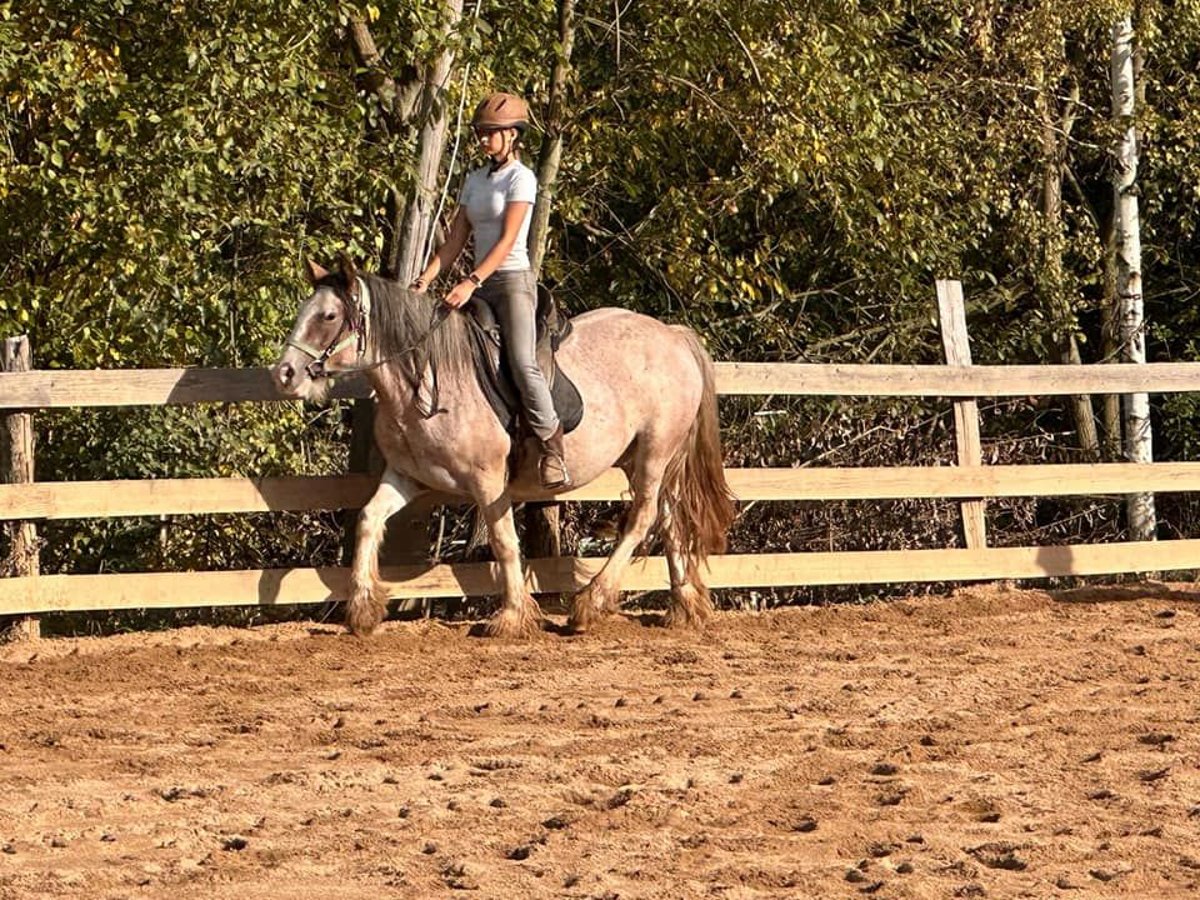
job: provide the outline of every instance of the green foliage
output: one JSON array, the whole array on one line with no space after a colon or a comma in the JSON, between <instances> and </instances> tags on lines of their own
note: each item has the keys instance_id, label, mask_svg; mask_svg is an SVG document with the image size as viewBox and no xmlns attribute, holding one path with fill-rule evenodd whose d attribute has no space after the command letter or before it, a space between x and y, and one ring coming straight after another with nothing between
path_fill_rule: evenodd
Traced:
<instances>
[{"instance_id":1,"label":"green foliage","mask_svg":"<svg viewBox=\"0 0 1200 900\"><path fill-rule=\"evenodd\" d=\"M6 279L23 289L0 300L0 328L31 333L40 366L251 365L268 361L293 314L300 261L307 252L325 257L337 246L367 253L378 237L372 216L388 185L404 178L407 141L363 141L375 106L356 94L352 73L329 28L331 7L301 2L250 6L236 2L168 3L83 3L62 1L0 6L0 83L5 101L0 216L10 225L0 237Z\"/></svg>"},{"instance_id":2,"label":"green foliage","mask_svg":"<svg viewBox=\"0 0 1200 900\"><path fill-rule=\"evenodd\" d=\"M986 361L994 344L998 359L1047 358L1045 345L1078 328L1077 313L1096 307L1102 266L1096 202L1107 186L1106 131L1104 67L1112 2L978 4L967 15L957 3L714 4L639 3L620 32L598 13L586 30L562 204L566 226L557 274L572 284L583 306L616 300L687 320L709 335L720 355L762 359L821 358L932 361L940 352L930 316L932 279L951 275L963 278L974 301L993 314L974 332ZM1087 84L1068 164L1086 196L1068 196L1063 226L1068 279L1060 290L1081 300L1067 318L1036 306L1046 229L1039 210L1042 146L1038 81L1056 102L1072 78ZM1046 317L1044 328L1029 328L1031 314Z\"/></svg>"}]
</instances>

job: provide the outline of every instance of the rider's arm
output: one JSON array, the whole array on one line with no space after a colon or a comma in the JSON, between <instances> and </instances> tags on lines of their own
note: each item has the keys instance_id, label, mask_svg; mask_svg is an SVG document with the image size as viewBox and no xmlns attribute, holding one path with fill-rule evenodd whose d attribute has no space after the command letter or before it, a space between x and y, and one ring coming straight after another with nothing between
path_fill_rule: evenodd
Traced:
<instances>
[{"instance_id":1,"label":"rider's arm","mask_svg":"<svg viewBox=\"0 0 1200 900\"><path fill-rule=\"evenodd\" d=\"M460 307L469 301L474 292L499 266L511 250L519 234L525 217L532 204L526 201L510 201L506 203L501 235L496 244L472 271L470 275L452 288L443 299L446 304L454 308Z\"/></svg>"},{"instance_id":2,"label":"rider's arm","mask_svg":"<svg viewBox=\"0 0 1200 900\"><path fill-rule=\"evenodd\" d=\"M422 290L428 287L441 271L450 268L463 250L472 230L464 208L460 206L453 217L448 235L444 243L440 246L414 284Z\"/></svg>"}]
</instances>

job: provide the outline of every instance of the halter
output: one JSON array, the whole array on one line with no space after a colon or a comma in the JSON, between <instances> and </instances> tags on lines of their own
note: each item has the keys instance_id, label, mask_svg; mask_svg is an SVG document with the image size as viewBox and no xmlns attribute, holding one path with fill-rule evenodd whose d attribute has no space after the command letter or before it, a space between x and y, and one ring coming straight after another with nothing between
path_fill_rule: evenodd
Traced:
<instances>
[{"instance_id":1,"label":"halter","mask_svg":"<svg viewBox=\"0 0 1200 900\"><path fill-rule=\"evenodd\" d=\"M323 350L319 350L298 338L295 331L286 340L287 345L299 350L313 360L304 369L311 379L323 378L333 374L326 369L325 364L330 358L351 345L357 343L357 353L360 359L366 347L366 334L371 308L371 294L365 280L360 277L355 279L359 290L352 295L352 306L349 306L349 315L343 317L343 321L339 330L330 343ZM349 334L343 337L349 329Z\"/></svg>"}]
</instances>

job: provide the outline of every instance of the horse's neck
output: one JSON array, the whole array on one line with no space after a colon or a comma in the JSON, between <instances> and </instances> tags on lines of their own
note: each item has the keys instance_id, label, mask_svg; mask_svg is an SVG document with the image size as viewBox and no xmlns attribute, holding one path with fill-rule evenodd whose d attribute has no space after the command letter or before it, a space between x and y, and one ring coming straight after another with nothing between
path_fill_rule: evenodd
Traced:
<instances>
[{"instance_id":1,"label":"horse's neck","mask_svg":"<svg viewBox=\"0 0 1200 900\"><path fill-rule=\"evenodd\" d=\"M470 365L457 366L444 362L435 367L431 362L425 365L418 385L415 390L410 372L406 367L411 365L412 353L405 353L403 359L383 359L375 342L369 342L367 354L363 361L367 368L367 377L375 392L377 403L388 408L391 415L408 422L427 420L433 403L442 408L467 402L477 394L483 396ZM457 314L453 314L438 327L458 329L463 340L467 338L456 318Z\"/></svg>"}]
</instances>

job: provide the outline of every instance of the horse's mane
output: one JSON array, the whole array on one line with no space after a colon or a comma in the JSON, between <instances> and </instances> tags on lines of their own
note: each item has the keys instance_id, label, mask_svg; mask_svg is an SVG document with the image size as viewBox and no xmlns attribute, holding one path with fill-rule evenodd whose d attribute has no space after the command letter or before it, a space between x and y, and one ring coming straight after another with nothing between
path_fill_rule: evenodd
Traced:
<instances>
[{"instance_id":1,"label":"horse's mane","mask_svg":"<svg viewBox=\"0 0 1200 900\"><path fill-rule=\"evenodd\" d=\"M375 359L399 370L407 381L414 386L419 383L428 365L441 376L469 371L471 364L471 348L463 316L450 314L434 328L434 313L442 304L440 299L412 291L398 282L375 275L360 273L370 290L371 306L368 339L373 347Z\"/></svg>"}]
</instances>

